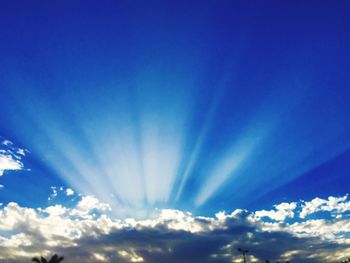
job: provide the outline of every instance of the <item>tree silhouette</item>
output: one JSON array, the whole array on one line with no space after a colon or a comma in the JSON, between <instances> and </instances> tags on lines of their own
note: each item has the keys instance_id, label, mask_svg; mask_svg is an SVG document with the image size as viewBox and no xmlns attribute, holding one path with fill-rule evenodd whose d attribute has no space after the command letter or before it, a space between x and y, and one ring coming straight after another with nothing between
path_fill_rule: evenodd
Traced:
<instances>
[{"instance_id":1,"label":"tree silhouette","mask_svg":"<svg viewBox=\"0 0 350 263\"><path fill-rule=\"evenodd\" d=\"M58 263L64 260L64 257L58 257L58 256L56 253L54 256L53 255L49 261L47 261L44 257L40 257L40 259L36 257L32 258L33 263L34 262L41 263Z\"/></svg>"}]
</instances>

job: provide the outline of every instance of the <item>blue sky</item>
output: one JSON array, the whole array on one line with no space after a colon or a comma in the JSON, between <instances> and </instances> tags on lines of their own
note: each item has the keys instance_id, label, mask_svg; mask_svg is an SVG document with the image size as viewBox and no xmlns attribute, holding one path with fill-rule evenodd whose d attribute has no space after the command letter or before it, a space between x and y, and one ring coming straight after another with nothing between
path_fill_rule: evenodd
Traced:
<instances>
[{"instance_id":1,"label":"blue sky","mask_svg":"<svg viewBox=\"0 0 350 263\"><path fill-rule=\"evenodd\" d=\"M104 1L98 4L94 1L54 2L34 2L15 1L1 4L0 27L0 144L0 202L4 207L13 202L24 208L35 209L58 205L69 208L77 206L81 198L91 196L110 206L112 219L131 217L139 220L151 217L156 209L172 209L212 217L218 212L245 209L252 211L269 211L276 204L331 197L340 198L348 195L350 152L350 96L348 74L350 57L349 6L346 2L316 1L285 3L278 1L209 1L199 4L195 1Z\"/></svg>"}]
</instances>

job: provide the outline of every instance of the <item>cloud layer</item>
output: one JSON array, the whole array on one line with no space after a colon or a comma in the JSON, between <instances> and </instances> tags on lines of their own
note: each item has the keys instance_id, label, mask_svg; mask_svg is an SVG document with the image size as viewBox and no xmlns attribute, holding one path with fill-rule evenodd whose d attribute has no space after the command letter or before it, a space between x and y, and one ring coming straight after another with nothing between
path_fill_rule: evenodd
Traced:
<instances>
[{"instance_id":1,"label":"cloud layer","mask_svg":"<svg viewBox=\"0 0 350 263\"><path fill-rule=\"evenodd\" d=\"M296 262L332 262L343 259L350 254L350 203L347 196L342 197L316 198L308 202L303 201L276 205L273 210L252 212L238 209L229 214L220 211L213 217L194 216L190 213L176 210L167 209L156 211L153 218L144 220L127 219L123 220L113 219L110 215L110 205L99 202L94 196L83 196L75 206L69 207L58 205L35 209L22 207L12 201L0 210L0 262L15 262L24 261L33 256L44 255L48 256L54 253L65 255L69 262L148 262L153 263L170 262L240 262L241 258L237 248L241 247L250 250L249 257L250 262L266 260L290 260Z\"/></svg>"}]
</instances>

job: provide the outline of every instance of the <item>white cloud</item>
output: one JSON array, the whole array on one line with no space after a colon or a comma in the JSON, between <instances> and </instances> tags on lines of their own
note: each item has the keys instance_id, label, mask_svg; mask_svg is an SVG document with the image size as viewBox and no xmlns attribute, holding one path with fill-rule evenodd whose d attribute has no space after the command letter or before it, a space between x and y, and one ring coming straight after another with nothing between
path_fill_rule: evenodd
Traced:
<instances>
[{"instance_id":1,"label":"white cloud","mask_svg":"<svg viewBox=\"0 0 350 263\"><path fill-rule=\"evenodd\" d=\"M50 206L44 209L43 211L45 211L50 217L51 215L51 217L64 215L67 211L67 208L63 207L60 205L56 205L54 206Z\"/></svg>"},{"instance_id":2,"label":"white cloud","mask_svg":"<svg viewBox=\"0 0 350 263\"><path fill-rule=\"evenodd\" d=\"M297 217L295 222L287 222L296 212L305 207L306 203L320 203L315 201L296 203L284 203L274 206L273 210L252 212L238 209L231 213L219 212L213 217L194 216L190 213L172 209L157 210L153 218L141 220L131 219L120 220L109 216L110 206L91 196L83 196L75 206L69 207L58 205L35 209L22 207L15 203L10 203L0 209L0 262L19 262L40 254L45 255L57 253L64 255L71 263L84 262L150 262L155 263L166 262L170 263L179 262L191 263L204 262L239 262L240 255L235 252L239 246L250 248L250 260L259 261L267 259L300 262L328 262L339 261L350 252L350 218L345 212L342 217L327 217L315 219L301 219ZM346 197L328 199L326 208L329 213L333 212L330 207L346 212ZM300 247L313 248L301 250Z\"/></svg>"},{"instance_id":3,"label":"white cloud","mask_svg":"<svg viewBox=\"0 0 350 263\"><path fill-rule=\"evenodd\" d=\"M92 219L96 216L96 212L101 213L107 212L111 211L111 208L109 204L103 203L101 202L96 198L92 196L83 196L74 209L71 210L71 215L80 217L86 219Z\"/></svg>"},{"instance_id":4,"label":"white cloud","mask_svg":"<svg viewBox=\"0 0 350 263\"><path fill-rule=\"evenodd\" d=\"M65 188L62 186L51 186L51 193L47 200L51 201L54 200L56 197L64 195L65 196L71 196L75 193L73 189L69 188Z\"/></svg>"},{"instance_id":5,"label":"white cloud","mask_svg":"<svg viewBox=\"0 0 350 263\"><path fill-rule=\"evenodd\" d=\"M3 139L2 144L6 146L10 146L14 144L10 141L8 140L4 140Z\"/></svg>"},{"instance_id":6,"label":"white cloud","mask_svg":"<svg viewBox=\"0 0 350 263\"><path fill-rule=\"evenodd\" d=\"M118 254L124 258L131 262L143 262L144 260L141 256L137 255L137 253L133 250L128 250L130 251L125 250L122 250L118 251Z\"/></svg>"},{"instance_id":7,"label":"white cloud","mask_svg":"<svg viewBox=\"0 0 350 263\"><path fill-rule=\"evenodd\" d=\"M109 210L111 209L109 205L104 203L101 203L98 199L93 196L87 195L89 196L83 196L76 206L76 210L83 211L87 213L90 211L94 210L103 211Z\"/></svg>"},{"instance_id":8,"label":"white cloud","mask_svg":"<svg viewBox=\"0 0 350 263\"><path fill-rule=\"evenodd\" d=\"M0 230L6 231L10 231L17 227L19 225L25 225L28 227L34 226L26 223L28 222L32 223L37 221L37 217L38 215L35 209L27 208L20 207L17 203L11 202L1 210L0 211Z\"/></svg>"},{"instance_id":9,"label":"white cloud","mask_svg":"<svg viewBox=\"0 0 350 263\"><path fill-rule=\"evenodd\" d=\"M21 158L26 155L25 154L26 150L19 148L15 147L13 143L11 141L7 140L3 140L0 146L0 176L2 176L3 175L5 171L12 171L19 170L23 169L24 166L21 160Z\"/></svg>"},{"instance_id":10,"label":"white cloud","mask_svg":"<svg viewBox=\"0 0 350 263\"><path fill-rule=\"evenodd\" d=\"M294 202L290 203L282 203L274 206L275 208L275 210L271 210L267 211L268 210L263 210L255 212L255 215L260 218L263 217L267 217L274 220L279 221L283 221L287 218L293 218L294 216L294 211L298 205Z\"/></svg>"},{"instance_id":11,"label":"white cloud","mask_svg":"<svg viewBox=\"0 0 350 263\"><path fill-rule=\"evenodd\" d=\"M58 195L57 187L56 186L52 186L50 187L51 189L51 193L49 197L48 198L49 202L50 201L56 198Z\"/></svg>"},{"instance_id":12,"label":"white cloud","mask_svg":"<svg viewBox=\"0 0 350 263\"><path fill-rule=\"evenodd\" d=\"M17 154L24 156L26 155L26 151L23 149L18 148L16 151Z\"/></svg>"},{"instance_id":13,"label":"white cloud","mask_svg":"<svg viewBox=\"0 0 350 263\"><path fill-rule=\"evenodd\" d=\"M19 161L14 159L11 155L0 154L0 176L2 176L6 170L20 170L23 168L23 164Z\"/></svg>"},{"instance_id":14,"label":"white cloud","mask_svg":"<svg viewBox=\"0 0 350 263\"><path fill-rule=\"evenodd\" d=\"M334 212L334 214L344 213L342 212L350 211L350 201L348 201L348 195L341 197L335 197L331 196L326 199L316 198L308 202L303 202L302 207L302 209L300 213L300 218L305 218L308 216L317 212L323 211Z\"/></svg>"},{"instance_id":15,"label":"white cloud","mask_svg":"<svg viewBox=\"0 0 350 263\"><path fill-rule=\"evenodd\" d=\"M69 196L70 196L74 195L74 191L70 188L67 188L66 191L66 195Z\"/></svg>"}]
</instances>

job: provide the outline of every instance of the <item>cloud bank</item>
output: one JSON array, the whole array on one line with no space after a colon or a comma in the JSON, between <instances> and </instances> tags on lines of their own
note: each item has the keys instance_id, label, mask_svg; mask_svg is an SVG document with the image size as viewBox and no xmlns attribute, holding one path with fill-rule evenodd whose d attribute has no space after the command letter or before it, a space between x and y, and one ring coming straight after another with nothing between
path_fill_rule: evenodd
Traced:
<instances>
[{"instance_id":1,"label":"cloud bank","mask_svg":"<svg viewBox=\"0 0 350 263\"><path fill-rule=\"evenodd\" d=\"M304 201L278 204L271 210L254 211L236 210L231 213L220 212L212 217L195 216L190 213L171 209L157 210L153 218L142 220L131 219L119 220L109 216L111 208L108 204L102 203L93 196L83 196L75 206L71 207L56 205L37 209L22 207L16 203L9 203L0 210L0 262L26 262L30 257L41 255L48 256L56 252L65 256L69 262L145 262L156 263L189 262L193 263L200 262L242 262L237 248L241 247L249 250L249 262L255 262L268 259L273 260L301 262L332 262L339 261L350 255L350 203L347 196L342 197L316 198L308 202Z\"/></svg>"}]
</instances>

